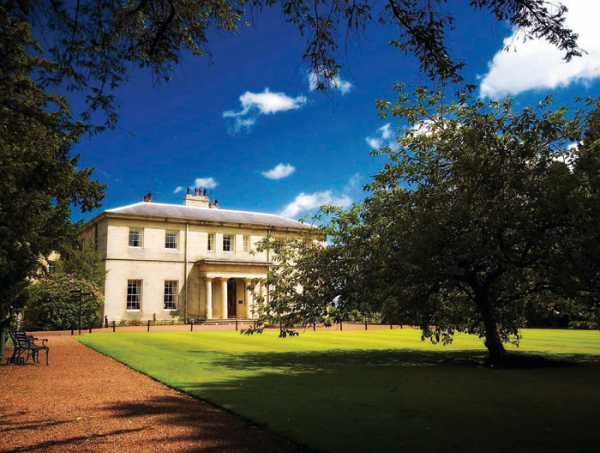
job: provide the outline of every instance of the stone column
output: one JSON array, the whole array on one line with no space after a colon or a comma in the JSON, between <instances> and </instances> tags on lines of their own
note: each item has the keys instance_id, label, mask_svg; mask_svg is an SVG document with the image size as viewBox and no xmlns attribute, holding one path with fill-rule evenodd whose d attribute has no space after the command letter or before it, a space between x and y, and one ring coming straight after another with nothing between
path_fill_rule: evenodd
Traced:
<instances>
[{"instance_id":1,"label":"stone column","mask_svg":"<svg viewBox=\"0 0 600 453\"><path fill-rule=\"evenodd\" d=\"M206 298L206 312L205 316L207 320L213 319L212 318L212 278L205 278L204 280L205 284Z\"/></svg>"},{"instance_id":2,"label":"stone column","mask_svg":"<svg viewBox=\"0 0 600 453\"><path fill-rule=\"evenodd\" d=\"M250 319L254 316L252 311L253 307L253 294L248 288L252 281L252 279L247 279L245 280L246 288L246 316L249 320Z\"/></svg>"},{"instance_id":3,"label":"stone column","mask_svg":"<svg viewBox=\"0 0 600 453\"><path fill-rule=\"evenodd\" d=\"M263 306L265 307L268 305L267 302L265 291L265 285L264 285L261 283L259 287L259 294L263 301Z\"/></svg>"},{"instance_id":4,"label":"stone column","mask_svg":"<svg viewBox=\"0 0 600 453\"><path fill-rule=\"evenodd\" d=\"M223 277L222 282L222 308L221 312L222 316L222 319L227 319L228 317L227 296L228 296L227 291L227 279Z\"/></svg>"}]
</instances>

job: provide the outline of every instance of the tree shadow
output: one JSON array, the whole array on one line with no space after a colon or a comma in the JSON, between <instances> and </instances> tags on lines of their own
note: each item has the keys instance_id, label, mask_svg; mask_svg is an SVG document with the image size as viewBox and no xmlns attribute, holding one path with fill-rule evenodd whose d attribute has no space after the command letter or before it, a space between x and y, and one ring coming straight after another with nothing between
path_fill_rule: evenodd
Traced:
<instances>
[{"instance_id":1,"label":"tree shadow","mask_svg":"<svg viewBox=\"0 0 600 453\"><path fill-rule=\"evenodd\" d=\"M33 423L11 422L4 420L0 420L0 433L4 433L12 431L19 431L36 430L45 429L49 427L61 425L73 422L72 420L52 421L41 421Z\"/></svg>"},{"instance_id":2,"label":"tree shadow","mask_svg":"<svg viewBox=\"0 0 600 453\"><path fill-rule=\"evenodd\" d=\"M93 440L104 439L119 435L143 430L143 428L138 429L116 430L108 433L100 434L94 434L83 436L74 436L63 439L45 441L25 446L13 448L9 450L0 450L1 451L5 451L13 453L22 452L39 451L43 452L63 446L69 451L69 447L73 447L83 442Z\"/></svg>"},{"instance_id":3,"label":"tree shadow","mask_svg":"<svg viewBox=\"0 0 600 453\"><path fill-rule=\"evenodd\" d=\"M324 451L407 451L445 449L475 450L477 446L486 445L485 451L593 451L600 439L593 416L600 399L598 376L600 356L569 354L570 355L511 352L510 367L491 371L483 367L486 351L422 351L394 350L331 350L319 352L263 352L223 355L212 362L215 368L223 370L223 378L204 383L185 378L177 386L184 391L239 413L293 440Z\"/></svg>"},{"instance_id":4,"label":"tree shadow","mask_svg":"<svg viewBox=\"0 0 600 453\"><path fill-rule=\"evenodd\" d=\"M259 426L239 416L212 404L200 403L196 400L182 395L174 397L166 396L136 402L122 402L110 405L105 410L110 412L112 416L127 420L134 420L139 417L152 417L154 423L175 428L176 432L176 441L197 446L180 448L179 451L194 452L229 452L233 451L254 452L305 452L312 451L307 448L293 443L286 439L264 430Z\"/></svg>"},{"instance_id":5,"label":"tree shadow","mask_svg":"<svg viewBox=\"0 0 600 453\"><path fill-rule=\"evenodd\" d=\"M256 370L266 368L284 368L297 371L319 369L334 368L338 364L346 364L353 363L363 366L408 367L424 367L448 365L470 367L483 367L488 354L484 351L475 350L467 351L416 351L412 349L352 350L340 350L297 352L257 352L226 356L220 360L214 360L214 364L231 370ZM593 365L600 365L600 356L585 354L553 354L522 352L516 352L510 351L505 368L554 368ZM187 352L202 354L204 351L189 351Z\"/></svg>"}]
</instances>

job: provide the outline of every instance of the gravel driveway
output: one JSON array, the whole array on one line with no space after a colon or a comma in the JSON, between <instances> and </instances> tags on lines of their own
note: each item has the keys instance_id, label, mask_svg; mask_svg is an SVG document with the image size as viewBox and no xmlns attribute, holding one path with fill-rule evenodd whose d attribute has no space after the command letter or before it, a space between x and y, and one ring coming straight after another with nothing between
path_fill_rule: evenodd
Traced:
<instances>
[{"instance_id":1,"label":"gravel driveway","mask_svg":"<svg viewBox=\"0 0 600 453\"><path fill-rule=\"evenodd\" d=\"M275 452L300 451L296 447L229 413L175 391L121 364L82 345L72 337L63 335L41 334L50 339L50 365L0 365L0 451L5 452L123 452L255 452Z\"/></svg>"}]
</instances>

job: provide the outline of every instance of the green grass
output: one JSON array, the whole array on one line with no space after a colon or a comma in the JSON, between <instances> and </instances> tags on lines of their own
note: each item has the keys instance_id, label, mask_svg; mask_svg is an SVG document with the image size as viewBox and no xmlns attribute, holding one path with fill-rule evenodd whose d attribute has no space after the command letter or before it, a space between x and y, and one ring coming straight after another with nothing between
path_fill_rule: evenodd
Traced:
<instances>
[{"instance_id":1,"label":"green grass","mask_svg":"<svg viewBox=\"0 0 600 453\"><path fill-rule=\"evenodd\" d=\"M234 332L112 333L85 335L80 341L160 381L228 409L291 439L321 451L515 451L540 452L597 451L600 439L596 415L600 402L600 333L595 331L526 330L518 354L522 356L543 356L531 366L509 369L486 369L479 365L486 355L480 339L459 335L451 346L436 346L420 341L420 332L413 330L390 331L306 332L295 338L279 339L274 331L246 338Z\"/></svg>"}]
</instances>

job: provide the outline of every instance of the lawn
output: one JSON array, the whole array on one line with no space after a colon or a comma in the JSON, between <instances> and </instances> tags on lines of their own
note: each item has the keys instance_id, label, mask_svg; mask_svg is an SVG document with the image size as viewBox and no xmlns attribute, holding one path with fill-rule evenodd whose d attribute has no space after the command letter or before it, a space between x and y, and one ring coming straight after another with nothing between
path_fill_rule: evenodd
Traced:
<instances>
[{"instance_id":1,"label":"lawn","mask_svg":"<svg viewBox=\"0 0 600 453\"><path fill-rule=\"evenodd\" d=\"M406 329L390 331L306 332L295 338L278 339L275 331L249 337L232 332L143 332L87 334L81 337L81 342L169 385L228 409L295 441L321 451L521 451L534 452L597 451L600 439L596 416L600 402L600 333L596 331L526 330L518 354L524 356L542 356L544 360L512 369L486 369L478 364L486 356L480 339L459 335L450 347L421 342L419 331Z\"/></svg>"}]
</instances>

